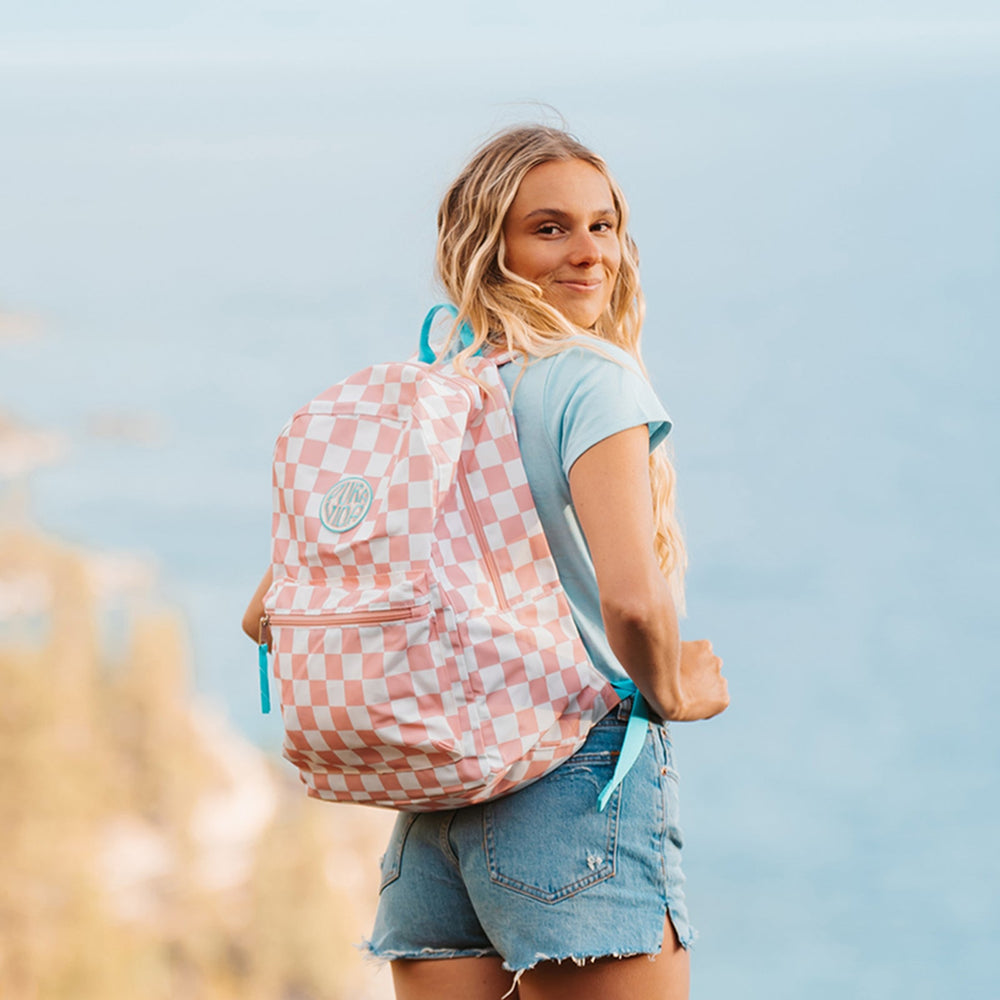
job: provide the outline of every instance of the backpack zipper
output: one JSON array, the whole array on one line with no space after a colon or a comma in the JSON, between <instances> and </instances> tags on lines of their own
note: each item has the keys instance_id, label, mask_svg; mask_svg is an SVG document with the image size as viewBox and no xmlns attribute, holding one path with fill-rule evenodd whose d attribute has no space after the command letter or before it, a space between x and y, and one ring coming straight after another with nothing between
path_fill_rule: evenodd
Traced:
<instances>
[{"instance_id":1,"label":"backpack zipper","mask_svg":"<svg viewBox=\"0 0 1000 1000\"><path fill-rule=\"evenodd\" d=\"M466 479L465 472L459 463L458 474L458 481L473 527L482 556L484 564L497 598L498 606L501 610L510 610L510 606L504 591L500 574L491 549L487 542L483 525Z\"/></svg>"},{"instance_id":2,"label":"backpack zipper","mask_svg":"<svg viewBox=\"0 0 1000 1000\"><path fill-rule=\"evenodd\" d=\"M473 525L474 532L478 542L484 564L496 596L499 609L506 611L511 609L503 587L500 573L491 549L487 542L483 525L466 479L465 470L459 461L457 476L460 488ZM456 386L468 396L474 407L479 401L477 393L464 377L452 377L441 371L431 371L430 375L441 379L451 386Z\"/></svg>"},{"instance_id":3,"label":"backpack zipper","mask_svg":"<svg viewBox=\"0 0 1000 1000\"><path fill-rule=\"evenodd\" d=\"M267 614L262 621L262 625L277 624L292 624L312 626L380 624L389 622L409 620L423 616L427 605L409 605L403 607L352 612L332 612L317 614L306 612L287 612Z\"/></svg>"}]
</instances>

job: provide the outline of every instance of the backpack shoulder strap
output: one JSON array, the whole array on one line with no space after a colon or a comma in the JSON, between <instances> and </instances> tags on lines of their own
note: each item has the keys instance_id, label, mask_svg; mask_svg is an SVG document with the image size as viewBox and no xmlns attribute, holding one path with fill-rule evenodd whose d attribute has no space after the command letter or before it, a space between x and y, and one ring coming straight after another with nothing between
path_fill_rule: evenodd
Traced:
<instances>
[{"instance_id":1,"label":"backpack shoulder strap","mask_svg":"<svg viewBox=\"0 0 1000 1000\"><path fill-rule=\"evenodd\" d=\"M429 364L437 360L437 356L430 344L430 333L433 320L437 313L442 310L451 314L456 319L458 315L458 309L451 303L439 303L431 308L425 317L421 329L418 360ZM471 345L474 338L473 332L467 323L463 322L459 329L459 338L463 349ZM478 350L477 356L482 353Z\"/></svg>"}]
</instances>

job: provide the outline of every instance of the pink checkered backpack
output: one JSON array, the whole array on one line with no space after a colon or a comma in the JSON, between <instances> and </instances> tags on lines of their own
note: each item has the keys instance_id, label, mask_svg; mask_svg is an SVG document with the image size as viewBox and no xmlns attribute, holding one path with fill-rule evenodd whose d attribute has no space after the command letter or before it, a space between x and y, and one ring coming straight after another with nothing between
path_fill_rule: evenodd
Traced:
<instances>
[{"instance_id":1,"label":"pink checkered backpack","mask_svg":"<svg viewBox=\"0 0 1000 1000\"><path fill-rule=\"evenodd\" d=\"M438 305L424 321L419 359L373 366L333 386L297 412L279 435L274 455L273 583L263 600L285 729L284 756L297 767L311 797L425 811L461 807L514 791L551 771L580 747L590 728L628 692L616 690L591 664L580 639L533 503L519 451L507 393L496 366L504 359L473 357L468 367L483 386L448 363L434 365L428 330ZM267 646L261 645L261 689L265 712L269 709Z\"/></svg>"}]
</instances>

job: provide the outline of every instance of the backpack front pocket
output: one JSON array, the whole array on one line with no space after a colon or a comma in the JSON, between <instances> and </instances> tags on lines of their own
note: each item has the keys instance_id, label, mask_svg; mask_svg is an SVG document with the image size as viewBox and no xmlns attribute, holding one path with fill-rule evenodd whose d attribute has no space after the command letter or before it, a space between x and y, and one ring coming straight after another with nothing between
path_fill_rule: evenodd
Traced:
<instances>
[{"instance_id":1,"label":"backpack front pocket","mask_svg":"<svg viewBox=\"0 0 1000 1000\"><path fill-rule=\"evenodd\" d=\"M269 617L275 673L280 685L286 757L302 769L314 771L386 771L441 766L464 756L461 682L456 659L429 603L386 608L332 612L273 612Z\"/></svg>"}]
</instances>

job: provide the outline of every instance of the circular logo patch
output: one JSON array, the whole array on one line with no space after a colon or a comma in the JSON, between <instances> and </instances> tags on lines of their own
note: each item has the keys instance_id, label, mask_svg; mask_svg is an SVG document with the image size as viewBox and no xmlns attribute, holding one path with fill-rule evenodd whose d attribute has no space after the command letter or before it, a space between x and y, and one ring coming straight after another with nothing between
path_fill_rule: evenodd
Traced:
<instances>
[{"instance_id":1,"label":"circular logo patch","mask_svg":"<svg viewBox=\"0 0 1000 1000\"><path fill-rule=\"evenodd\" d=\"M355 527L363 520L371 504L373 496L372 486L364 479L359 477L348 477L337 482L324 496L320 508L320 519L325 527L336 532L343 532Z\"/></svg>"}]
</instances>

